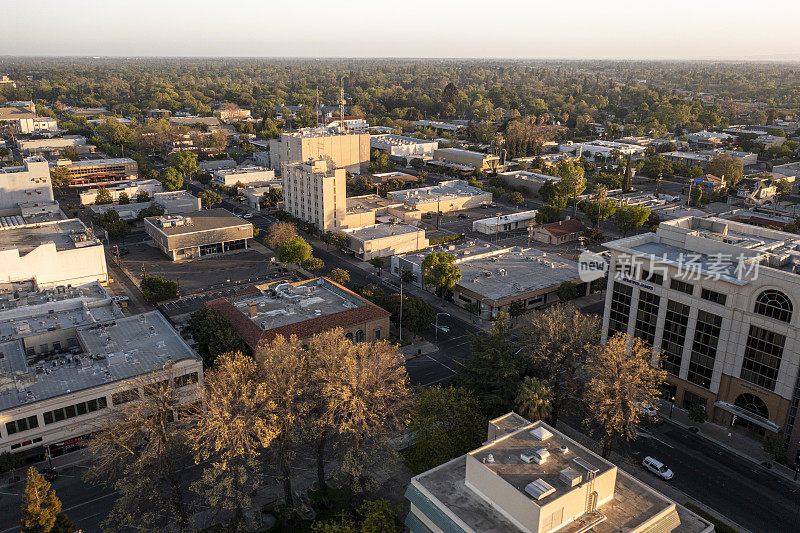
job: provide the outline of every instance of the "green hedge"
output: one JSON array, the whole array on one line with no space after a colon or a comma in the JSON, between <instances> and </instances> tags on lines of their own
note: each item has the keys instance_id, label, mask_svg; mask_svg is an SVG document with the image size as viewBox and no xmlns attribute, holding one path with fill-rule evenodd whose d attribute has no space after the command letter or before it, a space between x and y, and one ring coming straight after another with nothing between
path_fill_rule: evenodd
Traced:
<instances>
[{"instance_id":1,"label":"green hedge","mask_svg":"<svg viewBox=\"0 0 800 533\"><path fill-rule=\"evenodd\" d=\"M683 506L691 511L712 523L717 533L738 533L738 531L719 519L695 505L687 502Z\"/></svg>"},{"instance_id":2,"label":"green hedge","mask_svg":"<svg viewBox=\"0 0 800 533\"><path fill-rule=\"evenodd\" d=\"M464 239L465 235L463 234L458 234L456 235L451 235L435 238L429 241L431 246L438 245L446 244L456 242Z\"/></svg>"}]
</instances>

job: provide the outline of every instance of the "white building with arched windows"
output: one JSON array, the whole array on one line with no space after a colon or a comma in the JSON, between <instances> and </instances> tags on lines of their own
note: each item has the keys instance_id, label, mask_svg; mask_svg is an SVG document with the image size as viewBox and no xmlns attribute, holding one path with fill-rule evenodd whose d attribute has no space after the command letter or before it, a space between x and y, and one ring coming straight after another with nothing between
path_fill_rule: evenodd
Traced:
<instances>
[{"instance_id":1,"label":"white building with arched windows","mask_svg":"<svg viewBox=\"0 0 800 533\"><path fill-rule=\"evenodd\" d=\"M800 447L800 424L796 421L800 389L800 236L723 219L686 217L661 223L655 233L647 233L605 243L610 252L609 278L603 325L603 341L619 332L638 337L653 346L654 362L669 373L664 396L685 410L697 404L706 410L710 421L759 438L766 433L774 432L786 435L791 458Z\"/></svg>"}]
</instances>

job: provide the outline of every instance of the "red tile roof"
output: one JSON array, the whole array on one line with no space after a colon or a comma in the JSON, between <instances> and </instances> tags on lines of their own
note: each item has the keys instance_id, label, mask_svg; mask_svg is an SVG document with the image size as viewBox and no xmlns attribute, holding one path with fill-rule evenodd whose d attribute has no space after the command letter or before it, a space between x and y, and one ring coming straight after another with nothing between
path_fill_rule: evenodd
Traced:
<instances>
[{"instance_id":1,"label":"red tile roof","mask_svg":"<svg viewBox=\"0 0 800 533\"><path fill-rule=\"evenodd\" d=\"M585 231L586 229L585 225L578 219L570 219L568 220L560 221L547 224L540 226L539 229L549 232L552 236L557 237Z\"/></svg>"}]
</instances>

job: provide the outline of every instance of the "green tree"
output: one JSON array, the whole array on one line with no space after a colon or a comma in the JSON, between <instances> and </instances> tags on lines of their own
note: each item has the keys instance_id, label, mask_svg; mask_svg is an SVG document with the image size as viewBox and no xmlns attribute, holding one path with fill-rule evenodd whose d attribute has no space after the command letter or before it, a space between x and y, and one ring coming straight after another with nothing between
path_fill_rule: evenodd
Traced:
<instances>
[{"instance_id":1,"label":"green tree","mask_svg":"<svg viewBox=\"0 0 800 533\"><path fill-rule=\"evenodd\" d=\"M349 282L350 280L349 272L347 270L340 268L336 268L329 273L328 277L335 282L343 285Z\"/></svg>"},{"instance_id":2,"label":"green tree","mask_svg":"<svg viewBox=\"0 0 800 533\"><path fill-rule=\"evenodd\" d=\"M148 217L160 216L164 214L165 212L164 208L158 205L152 205L140 210L136 218L141 221Z\"/></svg>"},{"instance_id":3,"label":"green tree","mask_svg":"<svg viewBox=\"0 0 800 533\"><path fill-rule=\"evenodd\" d=\"M648 157L644 162L641 169L642 174L648 177L655 179L661 176L671 176L673 173L672 163L666 159L663 155L655 154L655 155Z\"/></svg>"},{"instance_id":4,"label":"green tree","mask_svg":"<svg viewBox=\"0 0 800 533\"><path fill-rule=\"evenodd\" d=\"M302 261L302 267L306 270L313 272L318 272L324 268L324 262L320 259L312 256Z\"/></svg>"},{"instance_id":5,"label":"green tree","mask_svg":"<svg viewBox=\"0 0 800 533\"><path fill-rule=\"evenodd\" d=\"M424 283L435 288L444 297L445 293L451 290L461 278L461 271L455 261L455 257L451 254L444 252L434 252L427 255L423 261L421 266Z\"/></svg>"},{"instance_id":6,"label":"green tree","mask_svg":"<svg viewBox=\"0 0 800 533\"><path fill-rule=\"evenodd\" d=\"M383 258L378 256L373 258L369 260L370 265L377 269L381 272L384 265L384 260Z\"/></svg>"},{"instance_id":7,"label":"green tree","mask_svg":"<svg viewBox=\"0 0 800 533\"><path fill-rule=\"evenodd\" d=\"M602 202L596 201L585 202L581 205L583 211L593 224L596 228L604 221L613 216L616 211L616 202L612 200L606 200Z\"/></svg>"},{"instance_id":8,"label":"green tree","mask_svg":"<svg viewBox=\"0 0 800 533\"><path fill-rule=\"evenodd\" d=\"M139 203L147 202L150 200L150 196L148 192L145 190L139 190L137 193L136 198L136 202Z\"/></svg>"},{"instance_id":9,"label":"green tree","mask_svg":"<svg viewBox=\"0 0 800 533\"><path fill-rule=\"evenodd\" d=\"M743 166L741 161L726 154L722 154L711 161L706 166L706 173L713 175L720 178L724 177L726 184L731 187L736 186L743 177Z\"/></svg>"},{"instance_id":10,"label":"green tree","mask_svg":"<svg viewBox=\"0 0 800 533\"><path fill-rule=\"evenodd\" d=\"M399 521L397 515L397 510L388 500L382 499L371 501L364 501L357 511L362 520L360 529L360 533L401 533L405 529Z\"/></svg>"},{"instance_id":11,"label":"green tree","mask_svg":"<svg viewBox=\"0 0 800 533\"><path fill-rule=\"evenodd\" d=\"M212 368L220 354L236 352L247 353L251 350L237 333L230 321L218 311L206 307L202 307L190 315L189 326L198 351L206 368Z\"/></svg>"},{"instance_id":12,"label":"green tree","mask_svg":"<svg viewBox=\"0 0 800 533\"><path fill-rule=\"evenodd\" d=\"M289 263L300 264L312 255L312 248L302 237L296 236L284 242L278 249L278 260L284 263Z\"/></svg>"},{"instance_id":13,"label":"green tree","mask_svg":"<svg viewBox=\"0 0 800 533\"><path fill-rule=\"evenodd\" d=\"M222 198L219 194L214 191L208 190L204 190L200 195L202 205L205 209L209 209L214 206L222 202Z\"/></svg>"},{"instance_id":14,"label":"green tree","mask_svg":"<svg viewBox=\"0 0 800 533\"><path fill-rule=\"evenodd\" d=\"M690 196L690 204L693 206L699 206L703 197L703 192L701 186L697 185L692 188Z\"/></svg>"},{"instance_id":15,"label":"green tree","mask_svg":"<svg viewBox=\"0 0 800 533\"><path fill-rule=\"evenodd\" d=\"M95 215L93 218L94 223L102 227L107 231L109 239L113 241L124 239L131 231L130 225L125 221L121 219L118 212L114 209L110 209L102 214Z\"/></svg>"},{"instance_id":16,"label":"green tree","mask_svg":"<svg viewBox=\"0 0 800 533\"><path fill-rule=\"evenodd\" d=\"M125 205L130 204L130 199L129 195L125 192L121 192L118 198L118 201L119 205Z\"/></svg>"},{"instance_id":17,"label":"green tree","mask_svg":"<svg viewBox=\"0 0 800 533\"><path fill-rule=\"evenodd\" d=\"M416 473L421 473L461 455L477 447L483 440L485 432L486 422L474 393L467 388L450 386L444 387L436 387L421 389L416 395L416 400L409 427L409 432L415 435L415 444L410 450L408 456L412 469Z\"/></svg>"},{"instance_id":18,"label":"green tree","mask_svg":"<svg viewBox=\"0 0 800 533\"><path fill-rule=\"evenodd\" d=\"M626 193L632 191L632 181L633 171L631 165L632 156L630 154L627 159L624 173L622 189Z\"/></svg>"},{"instance_id":19,"label":"green tree","mask_svg":"<svg viewBox=\"0 0 800 533\"><path fill-rule=\"evenodd\" d=\"M545 384L534 377L530 376L526 376L520 386L516 397L515 404L518 413L533 422L539 420L545 420L549 418L552 412L553 394Z\"/></svg>"},{"instance_id":20,"label":"green tree","mask_svg":"<svg viewBox=\"0 0 800 533\"><path fill-rule=\"evenodd\" d=\"M323 234L321 239L327 244L341 250L347 248L349 243L349 237L345 233L329 231Z\"/></svg>"},{"instance_id":21,"label":"green tree","mask_svg":"<svg viewBox=\"0 0 800 533\"><path fill-rule=\"evenodd\" d=\"M786 441L782 434L770 433L763 438L763 447L764 451L772 455L777 462L784 462L786 458Z\"/></svg>"},{"instance_id":22,"label":"green tree","mask_svg":"<svg viewBox=\"0 0 800 533\"><path fill-rule=\"evenodd\" d=\"M172 155L169 162L170 166L174 168L181 174L184 181L187 177L191 179L191 178L199 169L196 155L194 153L186 151L179 151Z\"/></svg>"},{"instance_id":23,"label":"green tree","mask_svg":"<svg viewBox=\"0 0 800 533\"><path fill-rule=\"evenodd\" d=\"M145 276L140 283L140 288L145 299L151 303L175 298L177 296L178 286L176 282L156 276Z\"/></svg>"},{"instance_id":24,"label":"green tree","mask_svg":"<svg viewBox=\"0 0 800 533\"><path fill-rule=\"evenodd\" d=\"M56 166L50 170L51 183L54 189L61 189L68 186L71 180L68 174L67 168L63 166Z\"/></svg>"},{"instance_id":25,"label":"green tree","mask_svg":"<svg viewBox=\"0 0 800 533\"><path fill-rule=\"evenodd\" d=\"M703 423L708 420L708 416L704 408L698 404L694 404L689 408L688 413L690 420L696 423Z\"/></svg>"},{"instance_id":26,"label":"green tree","mask_svg":"<svg viewBox=\"0 0 800 533\"><path fill-rule=\"evenodd\" d=\"M577 298L577 286L574 282L566 281L559 285L556 291L556 295L559 297L560 301L565 302Z\"/></svg>"},{"instance_id":27,"label":"green tree","mask_svg":"<svg viewBox=\"0 0 800 533\"><path fill-rule=\"evenodd\" d=\"M626 205L617 207L614 217L614 221L624 236L633 231L637 230L642 227L649 218L651 213L650 210L642 206L632 206Z\"/></svg>"},{"instance_id":28,"label":"green tree","mask_svg":"<svg viewBox=\"0 0 800 533\"><path fill-rule=\"evenodd\" d=\"M558 188L562 197L566 198L571 197L573 201L573 218L577 212L577 196L581 194L586 187L586 181L584 178L584 168L579 163L575 163L564 161L559 162L558 172L561 180L558 184Z\"/></svg>"},{"instance_id":29,"label":"green tree","mask_svg":"<svg viewBox=\"0 0 800 533\"><path fill-rule=\"evenodd\" d=\"M27 473L27 482L22 496L21 517L20 524L23 532L30 533L49 533L54 527L62 506L51 485L31 466Z\"/></svg>"},{"instance_id":30,"label":"green tree","mask_svg":"<svg viewBox=\"0 0 800 533\"><path fill-rule=\"evenodd\" d=\"M106 187L99 187L96 196L95 200L95 204L100 205L104 205L113 203L113 198L111 194Z\"/></svg>"},{"instance_id":31,"label":"green tree","mask_svg":"<svg viewBox=\"0 0 800 533\"><path fill-rule=\"evenodd\" d=\"M536 224L545 224L559 221L563 219L563 207L559 208L549 204L540 205L535 218Z\"/></svg>"},{"instance_id":32,"label":"green tree","mask_svg":"<svg viewBox=\"0 0 800 533\"><path fill-rule=\"evenodd\" d=\"M165 168L161 173L158 179L162 184L165 190L170 191L180 190L183 187L184 179L181 173L173 167L170 166Z\"/></svg>"},{"instance_id":33,"label":"green tree","mask_svg":"<svg viewBox=\"0 0 800 533\"><path fill-rule=\"evenodd\" d=\"M522 194L518 192L511 192L513 193L509 193L507 198L509 202L513 205L520 205L524 203L524 198Z\"/></svg>"},{"instance_id":34,"label":"green tree","mask_svg":"<svg viewBox=\"0 0 800 533\"><path fill-rule=\"evenodd\" d=\"M527 311L525 303L525 300L516 300L511 303L509 307L509 314L512 319L524 315Z\"/></svg>"},{"instance_id":35,"label":"green tree","mask_svg":"<svg viewBox=\"0 0 800 533\"><path fill-rule=\"evenodd\" d=\"M0 453L0 474L20 467L24 465L25 463L24 459L17 454L12 454L7 451Z\"/></svg>"}]
</instances>

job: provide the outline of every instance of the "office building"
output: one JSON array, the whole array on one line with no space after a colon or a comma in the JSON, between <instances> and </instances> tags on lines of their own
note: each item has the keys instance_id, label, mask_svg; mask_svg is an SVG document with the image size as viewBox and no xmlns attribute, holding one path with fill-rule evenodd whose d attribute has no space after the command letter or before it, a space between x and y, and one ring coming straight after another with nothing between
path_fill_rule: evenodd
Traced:
<instances>
[{"instance_id":1,"label":"office building","mask_svg":"<svg viewBox=\"0 0 800 533\"><path fill-rule=\"evenodd\" d=\"M466 261L474 259L484 259L510 251L510 247L501 246L480 240L471 240L456 244L441 245L420 252L391 256L391 273L395 276L400 277L402 272L409 271L413 273L415 277L414 285L423 289L422 264L427 255L434 252L443 252L452 255L455 259L455 263L459 265Z\"/></svg>"},{"instance_id":2,"label":"office building","mask_svg":"<svg viewBox=\"0 0 800 533\"><path fill-rule=\"evenodd\" d=\"M414 189L408 189L388 192L387 197L401 202L409 208L421 214L432 212L435 213L440 211L444 213L478 207L492 203L492 194L476 187L469 186L466 181L460 180L441 181L438 185Z\"/></svg>"},{"instance_id":3,"label":"office building","mask_svg":"<svg viewBox=\"0 0 800 533\"><path fill-rule=\"evenodd\" d=\"M68 148L75 149L79 155L83 154L94 153L95 146L88 145L85 137L77 135L67 135L62 137L57 137L45 139L19 139L17 142L18 147L23 156L33 156L38 155L42 156L55 157L63 154L64 150Z\"/></svg>"},{"instance_id":4,"label":"office building","mask_svg":"<svg viewBox=\"0 0 800 533\"><path fill-rule=\"evenodd\" d=\"M538 210L529 210L505 215L499 214L496 216L474 221L471 230L489 235L495 235L502 232L512 231L518 229L527 228L535 224L535 218Z\"/></svg>"},{"instance_id":5,"label":"office building","mask_svg":"<svg viewBox=\"0 0 800 533\"><path fill-rule=\"evenodd\" d=\"M579 240L587 229L583 223L577 219L569 219L541 225L534 229L534 239L539 242L554 245L558 245Z\"/></svg>"},{"instance_id":6,"label":"office building","mask_svg":"<svg viewBox=\"0 0 800 533\"><path fill-rule=\"evenodd\" d=\"M597 159L606 160L616 155L623 157L633 156L634 157L643 155L646 149L645 147L626 143L602 140L597 140L578 143L571 141L559 145L559 151L563 153L573 153L584 157Z\"/></svg>"},{"instance_id":7,"label":"office building","mask_svg":"<svg viewBox=\"0 0 800 533\"><path fill-rule=\"evenodd\" d=\"M397 159L404 158L408 159L419 158L432 158L435 150L438 149L438 142L429 140L392 134L374 135L370 137L370 145L372 149L384 151L391 157Z\"/></svg>"},{"instance_id":8,"label":"office building","mask_svg":"<svg viewBox=\"0 0 800 533\"><path fill-rule=\"evenodd\" d=\"M59 131L56 119L50 117L30 116L18 117L14 122L14 124L18 134L51 134Z\"/></svg>"},{"instance_id":9,"label":"office building","mask_svg":"<svg viewBox=\"0 0 800 533\"><path fill-rule=\"evenodd\" d=\"M104 415L120 405L140 397L146 385L167 379L172 380L183 402L197 402L202 385L202 362L158 311L124 318L100 285L93 284L80 287L60 287L43 291L15 289L0 295L0 330L2 334L0 366L0 452L20 453L25 456L58 455L81 446L83 440L96 430Z\"/></svg>"},{"instance_id":10,"label":"office building","mask_svg":"<svg viewBox=\"0 0 800 533\"><path fill-rule=\"evenodd\" d=\"M370 137L369 133L345 132L340 132L314 128L291 133L282 133L279 139L271 139L269 143L270 149L270 168L277 171L282 171L282 165L323 158L331 160L333 168L341 168L352 173L360 173L367 170L370 158Z\"/></svg>"},{"instance_id":11,"label":"office building","mask_svg":"<svg viewBox=\"0 0 800 533\"><path fill-rule=\"evenodd\" d=\"M174 261L196 258L248 248L248 240L253 238L253 225L222 208L217 208L179 215L166 215L144 218L145 230L152 238L157 247Z\"/></svg>"},{"instance_id":12,"label":"office building","mask_svg":"<svg viewBox=\"0 0 800 533\"><path fill-rule=\"evenodd\" d=\"M531 423L514 412L489 421L487 442L479 448L412 478L405 494L411 505L405 523L411 533L468 532L582 533L589 531L596 533L712 533L714 526L638 480L561 432L541 421Z\"/></svg>"},{"instance_id":13,"label":"office building","mask_svg":"<svg viewBox=\"0 0 800 533\"><path fill-rule=\"evenodd\" d=\"M355 342L380 340L388 338L390 313L343 287L325 278L316 278L294 283L279 281L257 285L244 290L236 295L207 302L205 306L218 311L230 321L238 334L254 350L262 343L271 341L279 335L288 338L293 335L303 342L312 336L338 327L343 329L346 337Z\"/></svg>"},{"instance_id":14,"label":"office building","mask_svg":"<svg viewBox=\"0 0 800 533\"><path fill-rule=\"evenodd\" d=\"M561 178L544 174L519 170L518 171L500 172L498 175L506 185L516 188L522 188L531 194L537 194L541 186L549 182L555 183L559 182Z\"/></svg>"},{"instance_id":15,"label":"office building","mask_svg":"<svg viewBox=\"0 0 800 533\"><path fill-rule=\"evenodd\" d=\"M20 166L0 167L0 212L17 209L21 203L50 203L54 201L53 191L51 182L48 162L42 157L33 156L25 158Z\"/></svg>"},{"instance_id":16,"label":"office building","mask_svg":"<svg viewBox=\"0 0 800 533\"><path fill-rule=\"evenodd\" d=\"M149 201L143 202L137 202L133 201L128 204L115 204L91 205L90 208L94 214L104 214L110 210L115 210L119 215L122 220L131 221L138 220L139 213L143 210L155 206L163 209L165 215L176 215L187 214L199 211L202 209L200 198L194 196L184 190L158 192L154 193Z\"/></svg>"},{"instance_id":17,"label":"office building","mask_svg":"<svg viewBox=\"0 0 800 533\"><path fill-rule=\"evenodd\" d=\"M57 165L66 169L70 187L82 187L108 185L121 183L130 180L138 179L138 165L136 161L130 158L113 158L111 159L100 159L80 161L58 160Z\"/></svg>"},{"instance_id":18,"label":"office building","mask_svg":"<svg viewBox=\"0 0 800 533\"><path fill-rule=\"evenodd\" d=\"M639 337L654 348L654 362L668 372L668 386L664 396L685 409L698 406L706 411L710 421L761 440L765 433L781 433L786 436L790 457L794 458L800 444L800 424L795 424L800 396L798 373L800 366L800 315L794 311L800 306L800 239L797 235L724 219L688 217L660 223L656 233L648 233L605 243L610 252L609 278L603 326L603 341L618 331Z\"/></svg>"},{"instance_id":19,"label":"office building","mask_svg":"<svg viewBox=\"0 0 800 533\"><path fill-rule=\"evenodd\" d=\"M254 166L242 166L232 169L219 169L214 171L212 175L212 181L217 184L228 187L232 187L238 184L245 186L260 186L278 182L275 177L275 172L264 167Z\"/></svg>"},{"instance_id":20,"label":"office building","mask_svg":"<svg viewBox=\"0 0 800 533\"><path fill-rule=\"evenodd\" d=\"M108 273L103 246L100 240L78 219L70 219L19 225L0 229L0 282L6 283L34 279L38 287L44 288L60 285L79 285L92 282L108 282Z\"/></svg>"},{"instance_id":21,"label":"office building","mask_svg":"<svg viewBox=\"0 0 800 533\"><path fill-rule=\"evenodd\" d=\"M408 224L373 224L365 226L346 229L342 230L349 240L348 249L353 252L355 256L364 261L368 261L376 257L388 257L398 254L413 252L429 247L429 242L425 235L425 230Z\"/></svg>"},{"instance_id":22,"label":"office building","mask_svg":"<svg viewBox=\"0 0 800 533\"><path fill-rule=\"evenodd\" d=\"M475 171L482 172L489 172L498 170L501 165L500 157L496 155L454 148L436 148L433 153L433 160L441 162L469 168Z\"/></svg>"},{"instance_id":23,"label":"office building","mask_svg":"<svg viewBox=\"0 0 800 533\"><path fill-rule=\"evenodd\" d=\"M317 159L301 163L293 163L284 165L282 172L282 187L284 198L284 210L296 217L313 224L322 231L326 231L345 226L345 218L347 210L346 193L346 171L342 168L329 169L325 159Z\"/></svg>"},{"instance_id":24,"label":"office building","mask_svg":"<svg viewBox=\"0 0 800 533\"><path fill-rule=\"evenodd\" d=\"M143 180L130 180L117 185L105 187L114 202L118 202L122 193L126 194L131 202L136 202L137 195L141 192L147 193L148 197L152 197L156 193L163 192L163 186L160 181L153 179L147 179ZM89 188L79 192L79 199L82 206L95 204L99 192L99 188Z\"/></svg>"}]
</instances>

